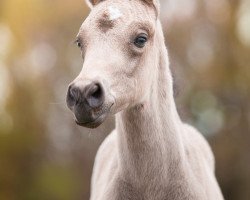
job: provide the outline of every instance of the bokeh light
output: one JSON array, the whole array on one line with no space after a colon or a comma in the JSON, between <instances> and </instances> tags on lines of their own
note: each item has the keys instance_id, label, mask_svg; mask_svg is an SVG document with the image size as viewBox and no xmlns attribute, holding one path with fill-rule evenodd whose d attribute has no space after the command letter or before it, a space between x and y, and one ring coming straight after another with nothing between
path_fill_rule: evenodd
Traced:
<instances>
[{"instance_id":1,"label":"bokeh light","mask_svg":"<svg viewBox=\"0 0 250 200\"><path fill-rule=\"evenodd\" d=\"M61 200L78 200L89 199L90 180L95 154L99 145L105 137L114 127L114 119L110 118L99 128L95 130L84 129L75 125L71 112L66 108L65 99L68 84L77 76L81 69L83 60L77 47L73 44L79 28L89 11L83 0L76 0L72 2L64 0L0 0L0 187L0 200L42 200L46 199ZM161 0L161 17L172 70L174 75L177 106L182 119L196 127L208 140L216 157L216 174L226 200L250 200L250 192L250 75L250 0Z\"/></svg>"}]
</instances>

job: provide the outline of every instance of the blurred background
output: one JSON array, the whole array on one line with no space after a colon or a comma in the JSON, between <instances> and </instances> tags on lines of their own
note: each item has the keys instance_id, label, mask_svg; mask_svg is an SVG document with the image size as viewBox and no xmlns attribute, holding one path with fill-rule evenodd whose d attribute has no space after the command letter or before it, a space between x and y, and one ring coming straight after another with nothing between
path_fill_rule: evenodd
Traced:
<instances>
[{"instance_id":1,"label":"blurred background","mask_svg":"<svg viewBox=\"0 0 250 200\"><path fill-rule=\"evenodd\" d=\"M68 84L77 76L81 69L82 62L79 50L73 43L79 28L89 11L83 0L0 0L0 200L89 200L90 180L94 158L97 148L105 137L114 127L114 120L110 119L95 131L79 127L74 123L72 113L66 108L65 97ZM216 174L226 200L250 200L250 0L162 0L161 15L175 81L176 100L179 112L183 120L195 126L205 135L212 147L216 158Z\"/></svg>"}]
</instances>

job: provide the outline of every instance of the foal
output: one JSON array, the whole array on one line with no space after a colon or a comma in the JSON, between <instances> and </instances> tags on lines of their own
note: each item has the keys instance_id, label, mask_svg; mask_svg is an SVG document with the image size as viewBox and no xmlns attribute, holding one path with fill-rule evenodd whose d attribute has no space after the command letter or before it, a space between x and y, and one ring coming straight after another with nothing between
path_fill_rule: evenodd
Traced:
<instances>
[{"instance_id":1,"label":"foal","mask_svg":"<svg viewBox=\"0 0 250 200\"><path fill-rule=\"evenodd\" d=\"M190 126L181 121L177 112L173 96L172 79L161 25L159 21L159 4L157 0L89 0L88 4L93 8L90 14L81 27L77 39L77 44L81 49L84 60L83 68L79 75L69 86L67 97L68 107L74 112L76 124L86 127L93 128L99 126L110 114L116 114L116 128L106 139L101 146L97 154L92 179L91 200L222 200L223 198L214 174L214 158L209 146L200 133Z\"/></svg>"}]
</instances>

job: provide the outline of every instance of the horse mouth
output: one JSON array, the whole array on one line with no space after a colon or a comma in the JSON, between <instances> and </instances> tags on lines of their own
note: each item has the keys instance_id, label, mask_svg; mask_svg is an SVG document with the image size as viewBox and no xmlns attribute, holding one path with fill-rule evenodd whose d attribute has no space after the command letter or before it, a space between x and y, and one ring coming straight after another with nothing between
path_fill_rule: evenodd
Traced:
<instances>
[{"instance_id":1,"label":"horse mouth","mask_svg":"<svg viewBox=\"0 0 250 200\"><path fill-rule=\"evenodd\" d=\"M79 122L76 118L75 120L76 124L80 126L93 129L96 128L102 124L106 118L106 115L102 115L100 116L94 120L93 121L83 122Z\"/></svg>"},{"instance_id":2,"label":"horse mouth","mask_svg":"<svg viewBox=\"0 0 250 200\"><path fill-rule=\"evenodd\" d=\"M102 112L99 116L94 119L92 119L89 121L82 122L80 121L76 118L75 119L76 124L80 126L93 129L98 127L99 126L104 122L107 117L109 113L111 108L114 104L112 102L111 106L105 109L105 107Z\"/></svg>"}]
</instances>

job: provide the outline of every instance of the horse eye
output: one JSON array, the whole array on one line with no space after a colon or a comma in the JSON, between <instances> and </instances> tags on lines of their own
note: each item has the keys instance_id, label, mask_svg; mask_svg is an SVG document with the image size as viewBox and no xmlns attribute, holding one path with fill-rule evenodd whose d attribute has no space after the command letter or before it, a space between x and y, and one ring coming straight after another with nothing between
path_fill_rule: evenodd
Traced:
<instances>
[{"instance_id":1,"label":"horse eye","mask_svg":"<svg viewBox=\"0 0 250 200\"><path fill-rule=\"evenodd\" d=\"M81 43L79 42L77 42L77 46L80 48L81 47Z\"/></svg>"},{"instance_id":2,"label":"horse eye","mask_svg":"<svg viewBox=\"0 0 250 200\"><path fill-rule=\"evenodd\" d=\"M134 39L134 44L139 48L143 48L148 40L147 35L145 34L140 34L142 35L137 36L135 40Z\"/></svg>"},{"instance_id":3,"label":"horse eye","mask_svg":"<svg viewBox=\"0 0 250 200\"><path fill-rule=\"evenodd\" d=\"M77 45L80 49L82 46L80 42L77 42Z\"/></svg>"},{"instance_id":4,"label":"horse eye","mask_svg":"<svg viewBox=\"0 0 250 200\"><path fill-rule=\"evenodd\" d=\"M78 40L76 40L75 43L79 48L82 48L82 43Z\"/></svg>"}]
</instances>

